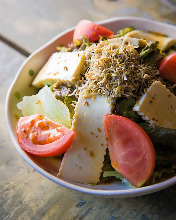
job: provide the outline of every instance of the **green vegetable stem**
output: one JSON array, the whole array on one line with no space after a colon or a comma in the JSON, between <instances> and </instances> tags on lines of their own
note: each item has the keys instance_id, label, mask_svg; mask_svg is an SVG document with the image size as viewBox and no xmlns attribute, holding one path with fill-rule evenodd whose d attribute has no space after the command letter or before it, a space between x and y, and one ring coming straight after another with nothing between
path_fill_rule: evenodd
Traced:
<instances>
[{"instance_id":1,"label":"green vegetable stem","mask_svg":"<svg viewBox=\"0 0 176 220\"><path fill-rule=\"evenodd\" d=\"M137 101L133 98L117 98L113 113L119 115L126 117L136 122L140 120L141 118L137 113L133 111L133 108L136 102Z\"/></svg>"},{"instance_id":2,"label":"green vegetable stem","mask_svg":"<svg viewBox=\"0 0 176 220\"><path fill-rule=\"evenodd\" d=\"M156 41L148 43L140 52L140 55L138 59L142 61L146 61L148 64L154 68L158 67L157 66L158 61L163 58L164 58L165 55L162 53L158 47L159 42L157 41Z\"/></svg>"},{"instance_id":3,"label":"green vegetable stem","mask_svg":"<svg viewBox=\"0 0 176 220\"><path fill-rule=\"evenodd\" d=\"M130 32L136 29L133 27L128 27L123 29L122 29L117 32L118 37L121 37Z\"/></svg>"}]
</instances>

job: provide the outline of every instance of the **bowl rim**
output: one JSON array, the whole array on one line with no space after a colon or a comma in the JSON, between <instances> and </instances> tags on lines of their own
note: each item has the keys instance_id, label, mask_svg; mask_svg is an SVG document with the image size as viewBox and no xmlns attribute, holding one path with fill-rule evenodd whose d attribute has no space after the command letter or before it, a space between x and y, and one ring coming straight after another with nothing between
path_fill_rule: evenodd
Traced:
<instances>
[{"instance_id":1,"label":"bowl rim","mask_svg":"<svg viewBox=\"0 0 176 220\"><path fill-rule=\"evenodd\" d=\"M156 192L169 187L175 184L176 182L176 176L162 182L148 186L146 186L139 188L134 188L116 190L98 189L94 189L86 188L86 184L85 183L85 187L74 184L58 178L49 173L40 167L35 163L32 160L21 148L16 140L14 136L12 127L11 126L10 117L10 112L9 108L11 93L14 86L23 68L26 64L32 57L43 49L48 46L54 42L59 38L65 34L66 34L74 30L75 26L74 26L62 32L53 38L45 44L31 54L23 63L17 72L17 73L9 88L6 96L5 105L5 115L8 128L10 135L10 136L15 147L24 160L42 175L56 183L67 188L78 191L83 193L90 194L95 196L99 196L113 198L122 198L139 196L148 194ZM105 24L116 21L127 21L127 22L132 20L135 21L145 22L158 25L174 27L176 28L176 26L170 24L166 24L158 21L154 21L149 19L137 17L132 17L129 16L125 17L117 17L106 19L95 23L100 24Z\"/></svg>"}]
</instances>

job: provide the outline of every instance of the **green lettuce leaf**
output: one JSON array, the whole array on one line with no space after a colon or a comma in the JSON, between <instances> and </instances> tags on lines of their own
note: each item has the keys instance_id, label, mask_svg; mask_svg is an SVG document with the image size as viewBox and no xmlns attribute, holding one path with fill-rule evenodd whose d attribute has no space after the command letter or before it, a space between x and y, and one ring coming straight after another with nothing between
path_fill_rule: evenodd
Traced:
<instances>
[{"instance_id":1,"label":"green lettuce leaf","mask_svg":"<svg viewBox=\"0 0 176 220\"><path fill-rule=\"evenodd\" d=\"M140 121L141 120L141 116L138 115L138 113L133 111L133 108L136 103L136 100L133 98L117 98L116 101L113 111L113 114L120 115L130 119L136 122Z\"/></svg>"},{"instance_id":2,"label":"green lettuce leaf","mask_svg":"<svg viewBox=\"0 0 176 220\"><path fill-rule=\"evenodd\" d=\"M167 146L165 149L170 150L167 147L172 147L170 148L176 149L176 129L167 128L156 126L153 129L149 123L145 123L140 123L139 124L145 131L149 136L153 144L163 145Z\"/></svg>"},{"instance_id":3,"label":"green lettuce leaf","mask_svg":"<svg viewBox=\"0 0 176 220\"><path fill-rule=\"evenodd\" d=\"M65 126L69 128L71 127L71 123L70 114L68 107L62 102L61 101L56 99L48 86L44 86L38 93L38 94L30 96L24 96L22 101L21 102L17 104L18 110L19 108L22 112L23 116L27 116L37 114L41 114L48 118Z\"/></svg>"},{"instance_id":4,"label":"green lettuce leaf","mask_svg":"<svg viewBox=\"0 0 176 220\"><path fill-rule=\"evenodd\" d=\"M137 188L135 187L127 180L120 174L116 171L115 170L113 171L105 171L103 172L103 176L104 178L109 177L116 177L116 179L120 179L122 182L123 183L124 183L130 187L133 188Z\"/></svg>"},{"instance_id":5,"label":"green lettuce leaf","mask_svg":"<svg viewBox=\"0 0 176 220\"><path fill-rule=\"evenodd\" d=\"M121 37L125 35L130 32L135 30L135 28L131 26L132 27L129 27L122 29L117 32L118 37Z\"/></svg>"},{"instance_id":6,"label":"green lettuce leaf","mask_svg":"<svg viewBox=\"0 0 176 220\"><path fill-rule=\"evenodd\" d=\"M56 96L57 100L59 100L63 102L68 108L70 112L70 118L72 119L75 112L75 108L72 104L73 102L78 101L78 97L77 99L76 96L72 95L73 96Z\"/></svg>"}]
</instances>

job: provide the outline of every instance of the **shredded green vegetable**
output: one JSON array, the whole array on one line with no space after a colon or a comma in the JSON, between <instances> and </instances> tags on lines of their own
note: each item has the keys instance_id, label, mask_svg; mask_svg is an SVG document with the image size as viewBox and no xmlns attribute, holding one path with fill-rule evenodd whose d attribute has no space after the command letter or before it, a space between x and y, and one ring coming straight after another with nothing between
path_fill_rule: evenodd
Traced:
<instances>
[{"instance_id":1,"label":"shredded green vegetable","mask_svg":"<svg viewBox=\"0 0 176 220\"><path fill-rule=\"evenodd\" d=\"M134 30L135 30L135 28L131 26L132 27L129 27L122 29L117 32L117 36L120 37L121 37L130 32Z\"/></svg>"}]
</instances>

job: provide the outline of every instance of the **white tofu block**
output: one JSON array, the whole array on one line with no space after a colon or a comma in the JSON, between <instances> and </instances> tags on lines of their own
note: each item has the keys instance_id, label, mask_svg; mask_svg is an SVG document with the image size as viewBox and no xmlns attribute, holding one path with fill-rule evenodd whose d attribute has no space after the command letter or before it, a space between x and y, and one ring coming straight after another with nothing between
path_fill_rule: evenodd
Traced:
<instances>
[{"instance_id":1,"label":"white tofu block","mask_svg":"<svg viewBox=\"0 0 176 220\"><path fill-rule=\"evenodd\" d=\"M134 111L138 112L138 114L142 115L143 119L150 122L162 127L176 129L176 96L167 89L161 82L157 81L151 85L146 93L141 98L136 104L133 109Z\"/></svg>"},{"instance_id":2,"label":"white tofu block","mask_svg":"<svg viewBox=\"0 0 176 220\"><path fill-rule=\"evenodd\" d=\"M36 87L36 88L40 88L44 86L45 85L50 85L58 81L60 81L64 83L74 82L74 81L78 76L78 75L84 71L84 63L85 59L84 52L82 51L78 51L76 52L59 52L55 53L51 56L47 62L39 72L36 77L32 83L32 85Z\"/></svg>"},{"instance_id":3,"label":"white tofu block","mask_svg":"<svg viewBox=\"0 0 176 220\"><path fill-rule=\"evenodd\" d=\"M171 46L176 43L176 39L160 35L159 35L152 33L146 33L138 30L134 30L134 31L128 33L126 36L133 38L137 38L146 40L149 44L150 41L157 41L159 42L158 47L163 51L164 51Z\"/></svg>"},{"instance_id":4,"label":"white tofu block","mask_svg":"<svg viewBox=\"0 0 176 220\"><path fill-rule=\"evenodd\" d=\"M63 179L75 182L82 183L96 184L99 180L99 179L103 165L104 157L106 151L107 145L104 132L103 119L104 115L111 113L111 109L106 97L104 96L96 96L95 100L92 98L84 99L83 95L80 95L76 108L75 112L75 116L72 128L75 132L75 137L72 145L65 154L61 166L58 176Z\"/></svg>"},{"instance_id":5,"label":"white tofu block","mask_svg":"<svg viewBox=\"0 0 176 220\"><path fill-rule=\"evenodd\" d=\"M143 47L147 45L147 41L142 39L137 38L133 38L126 36L122 37L109 39L107 41L110 43L117 43L121 42L122 43L123 41L124 45L126 43L136 46L134 47Z\"/></svg>"}]
</instances>

